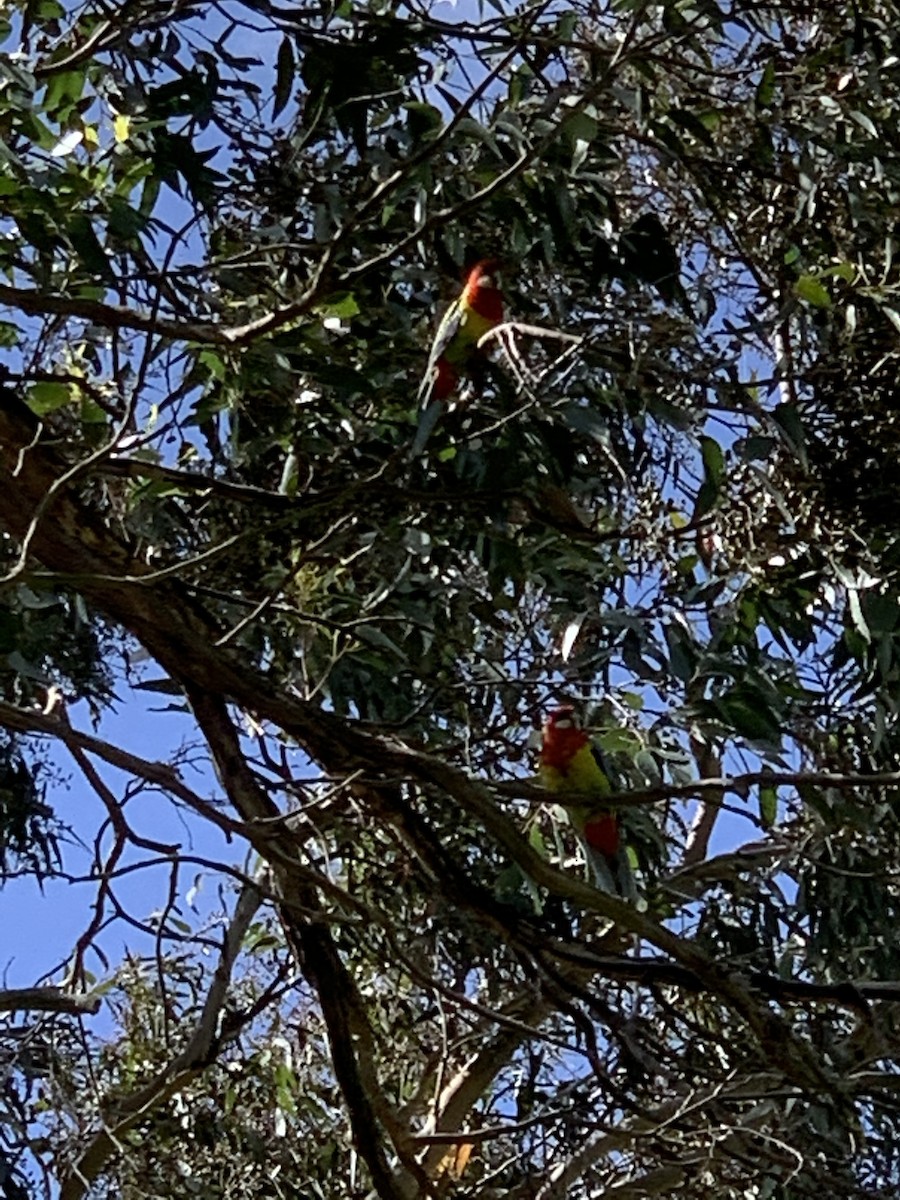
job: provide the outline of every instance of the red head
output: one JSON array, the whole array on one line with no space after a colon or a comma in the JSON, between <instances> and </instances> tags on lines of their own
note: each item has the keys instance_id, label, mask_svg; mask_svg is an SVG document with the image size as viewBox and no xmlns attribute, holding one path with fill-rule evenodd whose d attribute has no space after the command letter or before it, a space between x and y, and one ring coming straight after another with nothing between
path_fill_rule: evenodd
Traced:
<instances>
[{"instance_id":1,"label":"red head","mask_svg":"<svg viewBox=\"0 0 900 1200\"><path fill-rule=\"evenodd\" d=\"M540 762L564 771L574 754L589 742L588 736L579 725L574 706L567 704L558 707L550 712L543 727L543 737Z\"/></svg>"},{"instance_id":2,"label":"red head","mask_svg":"<svg viewBox=\"0 0 900 1200\"><path fill-rule=\"evenodd\" d=\"M497 285L498 280L499 262L493 258L477 262L469 271L462 295L463 302L476 310L481 316L495 324L503 321L503 296Z\"/></svg>"}]
</instances>

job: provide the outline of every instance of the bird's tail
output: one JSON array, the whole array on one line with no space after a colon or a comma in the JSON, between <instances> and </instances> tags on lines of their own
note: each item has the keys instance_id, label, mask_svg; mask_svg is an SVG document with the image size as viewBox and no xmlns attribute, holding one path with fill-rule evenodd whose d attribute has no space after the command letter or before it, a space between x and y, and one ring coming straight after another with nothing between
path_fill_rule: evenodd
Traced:
<instances>
[{"instance_id":1,"label":"bird's tail","mask_svg":"<svg viewBox=\"0 0 900 1200\"><path fill-rule=\"evenodd\" d=\"M428 441L438 422L445 406L441 401L433 399L421 410L418 426L409 453L409 458L415 458L422 454Z\"/></svg>"}]
</instances>

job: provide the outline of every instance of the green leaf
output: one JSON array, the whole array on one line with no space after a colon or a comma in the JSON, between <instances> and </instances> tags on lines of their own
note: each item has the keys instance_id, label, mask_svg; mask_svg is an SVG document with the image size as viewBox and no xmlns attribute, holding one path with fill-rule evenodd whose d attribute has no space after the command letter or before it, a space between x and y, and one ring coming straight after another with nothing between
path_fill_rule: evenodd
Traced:
<instances>
[{"instance_id":1,"label":"green leaf","mask_svg":"<svg viewBox=\"0 0 900 1200\"><path fill-rule=\"evenodd\" d=\"M443 127L444 119L439 109L432 105L421 101L410 101L402 105L407 115L407 124L410 135L416 140L433 138Z\"/></svg>"},{"instance_id":2,"label":"green leaf","mask_svg":"<svg viewBox=\"0 0 900 1200\"><path fill-rule=\"evenodd\" d=\"M775 91L775 59L770 59L767 63L757 86L755 100L757 107L766 107L770 105L774 97Z\"/></svg>"},{"instance_id":3,"label":"green leaf","mask_svg":"<svg viewBox=\"0 0 900 1200\"><path fill-rule=\"evenodd\" d=\"M49 80L43 100L43 107L57 122L63 122L77 101L81 99L86 81L86 73L83 69L53 74Z\"/></svg>"},{"instance_id":4,"label":"green leaf","mask_svg":"<svg viewBox=\"0 0 900 1200\"><path fill-rule=\"evenodd\" d=\"M848 606L850 615L853 625L863 639L867 642L871 641L871 632L865 618L860 601L860 595L857 589L852 588L847 592L848 600Z\"/></svg>"},{"instance_id":5,"label":"green leaf","mask_svg":"<svg viewBox=\"0 0 900 1200\"><path fill-rule=\"evenodd\" d=\"M770 785L760 785L758 796L760 821L764 829L768 829L774 826L777 816L777 789Z\"/></svg>"},{"instance_id":6,"label":"green leaf","mask_svg":"<svg viewBox=\"0 0 900 1200\"><path fill-rule=\"evenodd\" d=\"M83 394L81 399L80 414L80 419L83 425L105 425L108 420L108 415L88 394Z\"/></svg>"},{"instance_id":7,"label":"green leaf","mask_svg":"<svg viewBox=\"0 0 900 1200\"><path fill-rule=\"evenodd\" d=\"M147 215L134 208L123 198L116 196L111 199L107 227L110 236L120 243L133 243L137 237L148 225Z\"/></svg>"},{"instance_id":8,"label":"green leaf","mask_svg":"<svg viewBox=\"0 0 900 1200\"><path fill-rule=\"evenodd\" d=\"M697 116L703 127L711 132L715 132L723 122L723 114L719 109L710 108L698 112Z\"/></svg>"},{"instance_id":9,"label":"green leaf","mask_svg":"<svg viewBox=\"0 0 900 1200\"><path fill-rule=\"evenodd\" d=\"M775 438L758 435L752 435L735 444L736 451L742 460L748 462L765 461L771 457L779 442Z\"/></svg>"},{"instance_id":10,"label":"green leaf","mask_svg":"<svg viewBox=\"0 0 900 1200\"><path fill-rule=\"evenodd\" d=\"M676 678L686 683L693 678L696 667L696 658L694 650L683 630L670 622L664 626L663 631L668 650L671 669Z\"/></svg>"},{"instance_id":11,"label":"green leaf","mask_svg":"<svg viewBox=\"0 0 900 1200\"><path fill-rule=\"evenodd\" d=\"M209 208L223 179L221 175L206 164L218 154L215 149L198 151L193 140L186 135L172 133L162 127L155 130L155 145L152 157L158 176L176 192L181 194L181 185L179 181L183 180L192 198L203 208ZM141 211L148 211L142 196Z\"/></svg>"},{"instance_id":12,"label":"green leaf","mask_svg":"<svg viewBox=\"0 0 900 1200\"><path fill-rule=\"evenodd\" d=\"M720 444L710 437L704 435L701 439L701 453L706 477L718 487L723 481L725 474L725 460L724 453Z\"/></svg>"},{"instance_id":13,"label":"green leaf","mask_svg":"<svg viewBox=\"0 0 900 1200\"><path fill-rule=\"evenodd\" d=\"M26 402L29 408L39 417L62 408L73 402L76 398L75 389L68 383L47 381L31 385L26 394Z\"/></svg>"},{"instance_id":14,"label":"green leaf","mask_svg":"<svg viewBox=\"0 0 900 1200\"><path fill-rule=\"evenodd\" d=\"M221 381L226 378L227 364L220 352L210 348L204 348L197 354L197 362L205 368L211 378Z\"/></svg>"},{"instance_id":15,"label":"green leaf","mask_svg":"<svg viewBox=\"0 0 900 1200\"><path fill-rule=\"evenodd\" d=\"M896 628L900 617L900 606L895 596L883 595L873 591L868 591L863 598L863 609L865 613L867 625L873 633L890 633Z\"/></svg>"},{"instance_id":16,"label":"green leaf","mask_svg":"<svg viewBox=\"0 0 900 1200\"><path fill-rule=\"evenodd\" d=\"M851 262L843 261L821 272L821 278L834 277L840 278L846 282L851 283L857 278L857 269Z\"/></svg>"},{"instance_id":17,"label":"green leaf","mask_svg":"<svg viewBox=\"0 0 900 1200\"><path fill-rule=\"evenodd\" d=\"M695 521L711 511L719 497L723 480L725 476L725 457L721 446L712 437L702 436L700 440L702 461L704 470L704 478L698 493L693 515Z\"/></svg>"},{"instance_id":18,"label":"green leaf","mask_svg":"<svg viewBox=\"0 0 900 1200\"><path fill-rule=\"evenodd\" d=\"M880 135L876 126L870 117L866 114L858 110L850 112L850 117L873 138L880 139Z\"/></svg>"},{"instance_id":19,"label":"green leaf","mask_svg":"<svg viewBox=\"0 0 900 1200\"><path fill-rule=\"evenodd\" d=\"M296 496L299 480L299 461L295 452L291 451L286 455L277 491L280 495Z\"/></svg>"},{"instance_id":20,"label":"green leaf","mask_svg":"<svg viewBox=\"0 0 900 1200\"><path fill-rule=\"evenodd\" d=\"M543 858L548 858L548 853L546 843L541 830L537 823L533 823L528 832L528 841L532 848Z\"/></svg>"},{"instance_id":21,"label":"green leaf","mask_svg":"<svg viewBox=\"0 0 900 1200\"><path fill-rule=\"evenodd\" d=\"M784 436L784 440L805 470L807 466L806 441L804 428L795 404L781 403L773 410L772 415L774 421Z\"/></svg>"},{"instance_id":22,"label":"green leaf","mask_svg":"<svg viewBox=\"0 0 900 1200\"><path fill-rule=\"evenodd\" d=\"M115 283L115 278L106 253L98 238L89 216L78 213L70 218L67 229L69 239L81 262L91 274L98 275L110 283Z\"/></svg>"},{"instance_id":23,"label":"green leaf","mask_svg":"<svg viewBox=\"0 0 900 1200\"><path fill-rule=\"evenodd\" d=\"M611 754L623 753L632 758L640 752L642 745L639 735L629 729L622 727L617 727L612 729L605 730L594 739L602 751L606 754Z\"/></svg>"},{"instance_id":24,"label":"green leaf","mask_svg":"<svg viewBox=\"0 0 900 1200\"><path fill-rule=\"evenodd\" d=\"M360 308L352 292L333 294L321 307L320 311L327 317L349 319L359 314Z\"/></svg>"},{"instance_id":25,"label":"green leaf","mask_svg":"<svg viewBox=\"0 0 900 1200\"><path fill-rule=\"evenodd\" d=\"M669 114L669 118L701 143L711 149L715 146L715 142L706 123L691 111L683 109L672 109Z\"/></svg>"},{"instance_id":26,"label":"green leaf","mask_svg":"<svg viewBox=\"0 0 900 1200\"><path fill-rule=\"evenodd\" d=\"M565 133L573 142L592 142L596 137L599 130L599 123L596 117L584 111L578 111L563 120L561 132Z\"/></svg>"},{"instance_id":27,"label":"green leaf","mask_svg":"<svg viewBox=\"0 0 900 1200\"><path fill-rule=\"evenodd\" d=\"M815 307L824 308L829 308L832 303L830 294L825 286L813 275L801 275L795 283L793 289L796 296Z\"/></svg>"},{"instance_id":28,"label":"green leaf","mask_svg":"<svg viewBox=\"0 0 900 1200\"><path fill-rule=\"evenodd\" d=\"M774 713L758 694L748 695L736 689L731 692L716 699L714 703L726 725L730 727L738 734L751 740L778 743L781 737L781 724L778 714Z\"/></svg>"},{"instance_id":29,"label":"green leaf","mask_svg":"<svg viewBox=\"0 0 900 1200\"><path fill-rule=\"evenodd\" d=\"M22 336L22 331L15 325L6 321L0 321L0 348L4 348L8 349L17 346Z\"/></svg>"},{"instance_id":30,"label":"green leaf","mask_svg":"<svg viewBox=\"0 0 900 1200\"><path fill-rule=\"evenodd\" d=\"M363 623L355 627L354 632L359 641L386 651L398 660L405 661L404 651L375 624Z\"/></svg>"},{"instance_id":31,"label":"green leaf","mask_svg":"<svg viewBox=\"0 0 900 1200\"><path fill-rule=\"evenodd\" d=\"M559 41L567 41L574 37L578 27L579 15L576 11L569 11L562 14L558 19L556 35Z\"/></svg>"},{"instance_id":32,"label":"green leaf","mask_svg":"<svg viewBox=\"0 0 900 1200\"><path fill-rule=\"evenodd\" d=\"M276 69L276 81L273 102L272 119L277 118L289 101L291 97L296 78L296 64L293 41L289 36L285 35L282 40L278 51Z\"/></svg>"},{"instance_id":33,"label":"green leaf","mask_svg":"<svg viewBox=\"0 0 900 1200\"><path fill-rule=\"evenodd\" d=\"M38 3L33 6L33 15L39 22L47 24L61 20L66 15L66 10L60 0L38 0Z\"/></svg>"}]
</instances>

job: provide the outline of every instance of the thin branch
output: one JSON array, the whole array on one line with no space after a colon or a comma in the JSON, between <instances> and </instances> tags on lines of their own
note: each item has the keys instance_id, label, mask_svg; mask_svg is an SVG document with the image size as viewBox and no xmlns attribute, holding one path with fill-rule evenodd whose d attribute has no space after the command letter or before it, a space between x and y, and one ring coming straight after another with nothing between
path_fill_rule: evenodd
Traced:
<instances>
[{"instance_id":1,"label":"thin branch","mask_svg":"<svg viewBox=\"0 0 900 1200\"><path fill-rule=\"evenodd\" d=\"M100 1010L101 998L83 994L75 994L56 987L36 987L28 988L0 990L0 1012L30 1011L61 1012L94 1015Z\"/></svg>"},{"instance_id":2,"label":"thin branch","mask_svg":"<svg viewBox=\"0 0 900 1200\"><path fill-rule=\"evenodd\" d=\"M777 772L768 770L700 779L683 784L660 784L649 787L611 793L603 798L605 804L618 808L640 807L672 799L695 799L705 791L737 794L744 798L756 787L815 787L845 790L860 787L900 787L900 771L873 773L845 773L814 771ZM490 782L490 789L500 797L524 799L553 804L575 805L598 801L595 793L567 793L563 799L529 779Z\"/></svg>"},{"instance_id":3,"label":"thin branch","mask_svg":"<svg viewBox=\"0 0 900 1200\"><path fill-rule=\"evenodd\" d=\"M219 1048L216 1034L232 971L248 928L262 900L262 895L254 884L248 884L241 892L223 942L218 964L198 1022L185 1048L145 1086L127 1096L112 1103L104 1127L98 1131L61 1183L60 1200L79 1200L87 1194L109 1160L120 1149L123 1136L152 1111L185 1087L213 1061Z\"/></svg>"},{"instance_id":4,"label":"thin branch","mask_svg":"<svg viewBox=\"0 0 900 1200\"><path fill-rule=\"evenodd\" d=\"M748 986L780 1003L831 1003L868 1015L868 1001L900 1002L900 981L847 980L831 984L818 984L783 978L764 972L747 972L744 978ZM578 965L598 975L647 985L654 984L677 986L695 992L708 991L708 984L700 974L672 961L656 957L597 956L589 948L556 943L553 951L561 960Z\"/></svg>"},{"instance_id":5,"label":"thin branch","mask_svg":"<svg viewBox=\"0 0 900 1200\"><path fill-rule=\"evenodd\" d=\"M701 800L691 826L687 844L682 859L683 867L690 867L700 862L706 858L711 837L722 808L721 801L721 794L714 789L700 793ZM708 777L717 777L721 775L721 758L711 744L697 737L692 737L691 744L699 774Z\"/></svg>"},{"instance_id":6,"label":"thin branch","mask_svg":"<svg viewBox=\"0 0 900 1200\"><path fill-rule=\"evenodd\" d=\"M19 288L0 283L0 305L19 310L28 315L38 317L51 315L75 318L110 329L125 328L168 336L174 340L194 342L206 345L230 345L236 340L228 328L212 324L170 320L124 306L87 298L55 295L32 289Z\"/></svg>"},{"instance_id":7,"label":"thin branch","mask_svg":"<svg viewBox=\"0 0 900 1200\"><path fill-rule=\"evenodd\" d=\"M242 503L264 504L279 509L297 509L298 498L250 485L235 483L224 479L127 456L114 456L97 466L97 473L116 477L156 479L186 491L199 493L203 496L212 495Z\"/></svg>"},{"instance_id":8,"label":"thin branch","mask_svg":"<svg viewBox=\"0 0 900 1200\"><path fill-rule=\"evenodd\" d=\"M185 784L174 767L169 764L147 760L90 734L74 729L58 708L53 715L34 710L20 708L0 700L0 726L27 735L49 736L58 739L72 752L83 751L102 759L111 765L169 793L194 811L215 824L227 834L248 835L243 823L235 821L217 808L213 802L205 800Z\"/></svg>"}]
</instances>

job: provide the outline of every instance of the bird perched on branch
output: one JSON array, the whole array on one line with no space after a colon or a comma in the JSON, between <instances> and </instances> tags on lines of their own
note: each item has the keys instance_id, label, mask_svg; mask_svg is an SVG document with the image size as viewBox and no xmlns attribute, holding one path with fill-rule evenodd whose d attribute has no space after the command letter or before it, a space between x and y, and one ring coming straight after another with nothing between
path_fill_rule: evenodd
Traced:
<instances>
[{"instance_id":1,"label":"bird perched on branch","mask_svg":"<svg viewBox=\"0 0 900 1200\"><path fill-rule=\"evenodd\" d=\"M483 260L471 268L462 291L445 312L432 343L427 367L419 393L419 423L411 451L413 457L421 453L448 401L459 385L462 375L472 370L479 355L478 344L483 336L503 321L503 296L496 283L496 275L499 265L496 260Z\"/></svg>"},{"instance_id":2,"label":"bird perched on branch","mask_svg":"<svg viewBox=\"0 0 900 1200\"><path fill-rule=\"evenodd\" d=\"M619 818L615 811L602 802L613 790L599 749L593 745L588 735L580 726L573 705L563 705L549 712L543 728L538 777L566 811L573 826L587 847L589 862L598 880L610 890L618 890L624 895L633 893L631 873L621 849ZM565 796L578 794L580 799L570 803Z\"/></svg>"}]
</instances>

